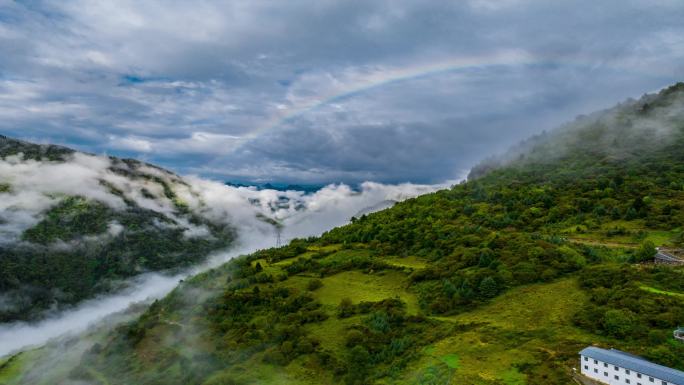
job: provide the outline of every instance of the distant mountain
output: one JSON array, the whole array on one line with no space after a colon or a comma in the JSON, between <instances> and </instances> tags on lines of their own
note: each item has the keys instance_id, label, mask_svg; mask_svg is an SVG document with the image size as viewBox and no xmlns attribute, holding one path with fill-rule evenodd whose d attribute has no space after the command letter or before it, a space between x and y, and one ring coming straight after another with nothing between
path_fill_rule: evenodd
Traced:
<instances>
[{"instance_id":1,"label":"distant mountain","mask_svg":"<svg viewBox=\"0 0 684 385\"><path fill-rule=\"evenodd\" d=\"M211 251L229 246L234 237L234 231L225 220L207 217L202 199L184 179L164 169L134 160L90 155L59 146L35 144L0 136L0 322L41 318L45 309L59 309L100 293L116 290L122 279L149 271L160 271L182 267L200 261Z\"/></svg>"},{"instance_id":2,"label":"distant mountain","mask_svg":"<svg viewBox=\"0 0 684 385\"><path fill-rule=\"evenodd\" d=\"M142 316L94 339L98 342L73 353L70 345L18 354L0 363L0 377L9 383L186 384L198 385L297 384L570 384L580 349L590 345L617 348L683 370L684 345L674 340L671 331L684 322L684 266L653 265L655 246L683 247L684 236L684 83L581 119L565 127L534 138L508 154L477 166L466 183L395 204L386 210L366 215L317 237L294 241L285 247L261 250L185 281L166 297L154 303Z\"/></svg>"},{"instance_id":3,"label":"distant mountain","mask_svg":"<svg viewBox=\"0 0 684 385\"><path fill-rule=\"evenodd\" d=\"M598 171L605 165L613 165L641 167L645 158L652 158L662 151L670 151L675 144L683 124L684 116L683 105L684 83L678 83L655 94L648 94L637 100L630 99L612 108L577 117L574 121L566 124L554 130L534 136L522 142L505 153L483 161L472 169L468 176L469 180L478 178L493 170L509 166L522 169L538 166L543 167L559 166L576 171L582 170L586 173ZM554 173L555 178L563 173Z\"/></svg>"},{"instance_id":4,"label":"distant mountain","mask_svg":"<svg viewBox=\"0 0 684 385\"><path fill-rule=\"evenodd\" d=\"M266 190L289 191L301 191L307 193L314 193L326 186L324 185L319 185L299 184L277 183L256 183L234 182L226 182L227 185L235 187L250 187L255 188L259 190Z\"/></svg>"},{"instance_id":5,"label":"distant mountain","mask_svg":"<svg viewBox=\"0 0 684 385\"><path fill-rule=\"evenodd\" d=\"M0 134L0 157L4 158L9 156L22 154L20 155L25 159L59 161L65 160L68 156L73 154L75 151L66 147L48 144L36 144L24 141L12 139Z\"/></svg>"}]
</instances>

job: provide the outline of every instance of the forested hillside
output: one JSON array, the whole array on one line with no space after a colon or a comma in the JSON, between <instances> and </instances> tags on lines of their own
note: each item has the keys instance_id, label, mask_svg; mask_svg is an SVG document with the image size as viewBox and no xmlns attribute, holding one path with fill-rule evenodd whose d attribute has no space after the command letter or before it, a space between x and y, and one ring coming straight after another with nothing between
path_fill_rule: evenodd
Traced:
<instances>
[{"instance_id":1,"label":"forested hillside","mask_svg":"<svg viewBox=\"0 0 684 385\"><path fill-rule=\"evenodd\" d=\"M47 372L30 370L31 363L48 354L39 350L14 356L0 368L0 379L8 383L56 383L79 380L95 384L505 384L569 384L579 349L591 344L618 348L684 370L684 345L672 339L672 330L684 321L684 268L651 264L655 246L682 247L684 236L684 84L678 84L655 94L597 113L530 140L503 157L485 162L473 170L470 180L446 190L402 202L386 210L352 219L352 223L311 239L297 240L282 248L260 251L188 280L162 300L155 302L143 316L101 337L86 353Z\"/></svg>"},{"instance_id":2,"label":"forested hillside","mask_svg":"<svg viewBox=\"0 0 684 385\"><path fill-rule=\"evenodd\" d=\"M211 251L228 246L234 236L233 230L225 221L203 215L201 205L190 208L187 200L200 200L186 181L170 172L135 160L99 157L81 153L59 146L33 144L0 136L0 322L41 318L45 309L58 309L97 294L117 289L122 279L145 272L179 268L200 261Z\"/></svg>"}]
</instances>

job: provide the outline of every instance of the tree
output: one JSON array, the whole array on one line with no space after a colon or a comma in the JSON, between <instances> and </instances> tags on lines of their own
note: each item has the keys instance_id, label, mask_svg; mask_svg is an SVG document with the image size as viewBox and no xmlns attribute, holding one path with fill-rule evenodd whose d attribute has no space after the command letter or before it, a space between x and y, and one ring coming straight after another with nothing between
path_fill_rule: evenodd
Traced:
<instances>
[{"instance_id":1,"label":"tree","mask_svg":"<svg viewBox=\"0 0 684 385\"><path fill-rule=\"evenodd\" d=\"M675 241L678 245L684 245L684 231L682 231L676 236Z\"/></svg>"},{"instance_id":2,"label":"tree","mask_svg":"<svg viewBox=\"0 0 684 385\"><path fill-rule=\"evenodd\" d=\"M457 294L463 301L468 302L472 300L475 295L475 293L472 287L471 286L470 282L467 278L465 279L464 279L460 288L458 289Z\"/></svg>"},{"instance_id":3,"label":"tree","mask_svg":"<svg viewBox=\"0 0 684 385\"><path fill-rule=\"evenodd\" d=\"M629 208L626 213L625 218L625 219L630 220L636 219L638 217L638 213L637 212L633 207L629 207Z\"/></svg>"},{"instance_id":4,"label":"tree","mask_svg":"<svg viewBox=\"0 0 684 385\"><path fill-rule=\"evenodd\" d=\"M365 338L363 333L360 331L356 329L352 329L347 333L345 345L348 347L353 347L357 345L361 345L364 341Z\"/></svg>"},{"instance_id":5,"label":"tree","mask_svg":"<svg viewBox=\"0 0 684 385\"><path fill-rule=\"evenodd\" d=\"M352 316L354 313L354 306L350 298L343 298L338 306L338 309L337 314L338 318L346 318Z\"/></svg>"},{"instance_id":6,"label":"tree","mask_svg":"<svg viewBox=\"0 0 684 385\"><path fill-rule=\"evenodd\" d=\"M498 294L499 290L499 286L495 279L489 276L484 278L481 282L479 286L479 291L482 296L486 298L493 298Z\"/></svg>"},{"instance_id":7,"label":"tree","mask_svg":"<svg viewBox=\"0 0 684 385\"><path fill-rule=\"evenodd\" d=\"M367 383L367 374L370 362L370 354L363 346L357 345L351 349L348 354L347 359L348 370L346 380L345 378L347 384L362 384Z\"/></svg>"},{"instance_id":8,"label":"tree","mask_svg":"<svg viewBox=\"0 0 684 385\"><path fill-rule=\"evenodd\" d=\"M310 280L307 285L307 290L312 291L314 291L318 289L323 286L323 284L321 280L317 279L312 279L314 280Z\"/></svg>"},{"instance_id":9,"label":"tree","mask_svg":"<svg viewBox=\"0 0 684 385\"><path fill-rule=\"evenodd\" d=\"M586 266L586 261L585 257L569 246L563 245L558 248L563 260L569 263L573 269L578 269Z\"/></svg>"},{"instance_id":10,"label":"tree","mask_svg":"<svg viewBox=\"0 0 684 385\"><path fill-rule=\"evenodd\" d=\"M495 258L494 254L491 249L486 248L481 250L479 258L478 265L481 267L489 267L491 263L495 260Z\"/></svg>"},{"instance_id":11,"label":"tree","mask_svg":"<svg viewBox=\"0 0 684 385\"><path fill-rule=\"evenodd\" d=\"M604 315L602 323L606 332L616 337L621 338L626 337L631 334L635 326L635 314L628 310L612 309L607 311Z\"/></svg>"},{"instance_id":12,"label":"tree","mask_svg":"<svg viewBox=\"0 0 684 385\"><path fill-rule=\"evenodd\" d=\"M656 249L654 243L649 240L645 240L641 245L637 251L635 255L635 262L641 262L648 261L652 259L656 253Z\"/></svg>"}]
</instances>

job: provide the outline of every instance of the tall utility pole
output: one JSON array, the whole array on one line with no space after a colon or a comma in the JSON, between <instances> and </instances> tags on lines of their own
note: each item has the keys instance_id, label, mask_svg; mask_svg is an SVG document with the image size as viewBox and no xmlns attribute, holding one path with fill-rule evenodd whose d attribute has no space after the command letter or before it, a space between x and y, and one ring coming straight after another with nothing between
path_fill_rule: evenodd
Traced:
<instances>
[{"instance_id":1,"label":"tall utility pole","mask_svg":"<svg viewBox=\"0 0 684 385\"><path fill-rule=\"evenodd\" d=\"M276 232L276 247L280 247L281 245L281 231L282 231L280 226L275 226Z\"/></svg>"}]
</instances>

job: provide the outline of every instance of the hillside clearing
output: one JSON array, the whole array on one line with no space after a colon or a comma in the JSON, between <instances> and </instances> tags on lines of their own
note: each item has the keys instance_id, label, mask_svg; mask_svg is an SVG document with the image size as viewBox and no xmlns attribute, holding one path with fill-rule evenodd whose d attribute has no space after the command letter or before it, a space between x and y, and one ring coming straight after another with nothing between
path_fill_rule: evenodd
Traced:
<instances>
[{"instance_id":1,"label":"hillside clearing","mask_svg":"<svg viewBox=\"0 0 684 385\"><path fill-rule=\"evenodd\" d=\"M457 331L454 336L441 340L430 347L412 371L426 373L436 366L444 365L454 369L448 384L490 384L501 383L510 385L532 383L518 368L536 366L540 368L538 375L556 379L563 376L563 368L576 352L574 347L595 342L595 337L572 326L572 315L587 299L574 278L565 278L549 284L537 284L514 289L497 298L489 304L473 311L449 317L432 317L441 321L455 323Z\"/></svg>"}]
</instances>

